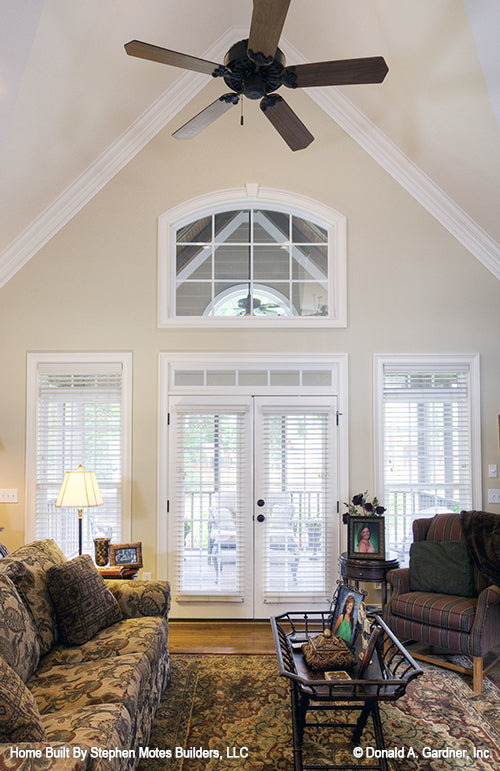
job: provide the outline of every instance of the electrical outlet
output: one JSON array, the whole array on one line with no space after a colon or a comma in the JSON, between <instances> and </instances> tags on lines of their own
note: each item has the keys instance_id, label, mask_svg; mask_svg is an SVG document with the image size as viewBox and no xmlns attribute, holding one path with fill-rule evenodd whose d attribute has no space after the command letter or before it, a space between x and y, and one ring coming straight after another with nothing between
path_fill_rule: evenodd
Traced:
<instances>
[{"instance_id":1,"label":"electrical outlet","mask_svg":"<svg viewBox=\"0 0 500 771\"><path fill-rule=\"evenodd\" d=\"M0 503L18 503L18 491L16 487L12 489L0 489Z\"/></svg>"},{"instance_id":2,"label":"electrical outlet","mask_svg":"<svg viewBox=\"0 0 500 771\"><path fill-rule=\"evenodd\" d=\"M500 504L500 489L489 489L488 492L488 503L493 504Z\"/></svg>"},{"instance_id":3,"label":"electrical outlet","mask_svg":"<svg viewBox=\"0 0 500 771\"><path fill-rule=\"evenodd\" d=\"M142 575L142 580L147 581L151 581L152 579L152 573L150 572L143 572Z\"/></svg>"}]
</instances>

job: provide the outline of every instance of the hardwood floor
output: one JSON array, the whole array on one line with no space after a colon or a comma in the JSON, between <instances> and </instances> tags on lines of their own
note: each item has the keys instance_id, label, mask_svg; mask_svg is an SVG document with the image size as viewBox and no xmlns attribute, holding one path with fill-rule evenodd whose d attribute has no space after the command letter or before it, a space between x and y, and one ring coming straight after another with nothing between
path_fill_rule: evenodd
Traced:
<instances>
[{"instance_id":1,"label":"hardwood floor","mask_svg":"<svg viewBox=\"0 0 500 771\"><path fill-rule=\"evenodd\" d=\"M275 649L270 621L169 621L169 652L174 653L236 654L275 654Z\"/></svg>"}]
</instances>

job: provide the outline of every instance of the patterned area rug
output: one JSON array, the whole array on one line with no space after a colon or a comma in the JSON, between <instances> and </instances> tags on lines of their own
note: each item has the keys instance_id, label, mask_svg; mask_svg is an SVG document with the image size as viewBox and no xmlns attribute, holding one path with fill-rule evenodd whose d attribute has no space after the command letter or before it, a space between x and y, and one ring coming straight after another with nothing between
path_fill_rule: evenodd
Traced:
<instances>
[{"instance_id":1,"label":"patterned area rug","mask_svg":"<svg viewBox=\"0 0 500 771\"><path fill-rule=\"evenodd\" d=\"M293 768L291 718L288 681L279 675L275 656L195 655L173 655L173 678L163 697L155 722L147 751L150 756L140 761L139 771L235 771L240 768L262 771L276 771ZM500 675L494 674L485 679L482 695L475 696L466 681L459 674L423 664L424 674L409 685L405 696L395 702L381 705L382 719L390 771L455 771L462 769L497 771L500 767ZM377 765L379 761L372 755L375 745L370 718L357 752L361 759L355 759L348 729L306 729L304 762Z\"/></svg>"}]
</instances>

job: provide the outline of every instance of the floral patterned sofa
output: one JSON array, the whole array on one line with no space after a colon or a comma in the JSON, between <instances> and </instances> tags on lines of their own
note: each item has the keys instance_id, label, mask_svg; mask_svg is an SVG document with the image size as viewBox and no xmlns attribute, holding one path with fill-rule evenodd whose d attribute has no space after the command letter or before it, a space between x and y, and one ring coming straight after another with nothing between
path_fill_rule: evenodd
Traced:
<instances>
[{"instance_id":1,"label":"floral patterned sofa","mask_svg":"<svg viewBox=\"0 0 500 771\"><path fill-rule=\"evenodd\" d=\"M59 547L51 540L40 540L22 547L0 561L0 769L56 769L62 771L88 769L124 771L135 768L140 758L140 747L146 747L156 709L170 677L170 660L167 646L170 591L168 583L160 581L104 581L87 554L68 562Z\"/></svg>"}]
</instances>

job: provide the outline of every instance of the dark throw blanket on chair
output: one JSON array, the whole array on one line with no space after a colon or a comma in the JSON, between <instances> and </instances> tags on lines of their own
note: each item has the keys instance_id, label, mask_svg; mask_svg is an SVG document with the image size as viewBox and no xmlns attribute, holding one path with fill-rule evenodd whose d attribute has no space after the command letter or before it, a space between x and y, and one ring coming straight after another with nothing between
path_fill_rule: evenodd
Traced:
<instances>
[{"instance_id":1,"label":"dark throw blanket on chair","mask_svg":"<svg viewBox=\"0 0 500 771\"><path fill-rule=\"evenodd\" d=\"M500 587L500 515L481 511L462 511L460 515L462 530L471 556L479 570L495 584Z\"/></svg>"}]
</instances>

